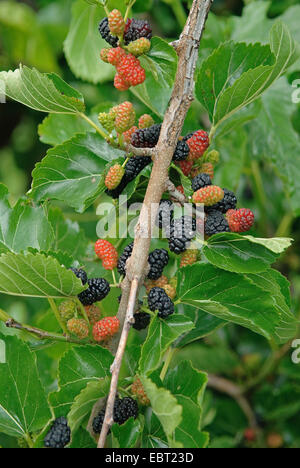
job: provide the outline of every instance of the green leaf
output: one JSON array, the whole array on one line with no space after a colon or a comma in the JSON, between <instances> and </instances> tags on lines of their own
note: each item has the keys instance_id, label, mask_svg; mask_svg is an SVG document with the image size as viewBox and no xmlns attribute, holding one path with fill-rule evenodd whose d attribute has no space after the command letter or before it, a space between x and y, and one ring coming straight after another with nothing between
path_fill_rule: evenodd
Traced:
<instances>
[{"instance_id":1,"label":"green leaf","mask_svg":"<svg viewBox=\"0 0 300 468\"><path fill-rule=\"evenodd\" d=\"M15 64L19 63L21 58L28 65L37 67L42 71L58 71L59 69L53 50L43 29L40 25L36 14L29 6L18 2L0 1L0 10L1 38L6 51L11 61Z\"/></svg>"},{"instance_id":2,"label":"green leaf","mask_svg":"<svg viewBox=\"0 0 300 468\"><path fill-rule=\"evenodd\" d=\"M178 403L176 399L170 392L170 391L164 388L159 388L148 378L144 376L141 376L141 380L148 397L150 399L151 405L152 410L159 420L169 441L172 440L173 433L182 420L182 407Z\"/></svg>"},{"instance_id":3,"label":"green leaf","mask_svg":"<svg viewBox=\"0 0 300 468\"><path fill-rule=\"evenodd\" d=\"M106 16L103 8L95 5L91 5L87 6L85 2L81 0L77 0L73 5L72 10L72 19L68 35L64 45L64 50L69 66L76 77L95 84L109 80L114 76L114 67L104 62L100 58L100 53L101 49L109 47L106 41L102 39L98 31L98 25L101 19Z\"/></svg>"},{"instance_id":4,"label":"green leaf","mask_svg":"<svg viewBox=\"0 0 300 468\"><path fill-rule=\"evenodd\" d=\"M278 257L285 249L291 245L291 239L280 239L276 238L272 239L257 239L252 236L242 236L238 234L230 233L221 233L213 236L208 240L203 249L203 253L208 261L219 268L238 273L257 273L266 270L270 265L276 261Z\"/></svg>"},{"instance_id":5,"label":"green leaf","mask_svg":"<svg viewBox=\"0 0 300 468\"><path fill-rule=\"evenodd\" d=\"M69 424L72 434L77 431L83 421L84 421L86 417L90 415L93 408L95 404L99 399L104 397L108 394L109 388L109 381L108 377L106 377L101 379L89 381L86 386L75 398L70 411L68 415L68 420Z\"/></svg>"},{"instance_id":6,"label":"green leaf","mask_svg":"<svg viewBox=\"0 0 300 468\"><path fill-rule=\"evenodd\" d=\"M42 74L35 69L31 69L25 66L22 66L14 71L4 71L0 72L0 81L3 83L6 95L12 99L26 106L35 110L48 113L71 114L75 114L79 112L83 112L85 108L83 101L82 95L62 80L58 75L53 74Z\"/></svg>"},{"instance_id":7,"label":"green leaf","mask_svg":"<svg viewBox=\"0 0 300 468\"><path fill-rule=\"evenodd\" d=\"M104 181L104 173L107 162L111 161L123 155L124 153L111 147L98 135L89 133L84 135L78 135L63 144L49 150L42 162L37 164L33 172L33 185L32 190L33 196L38 202L49 198L63 201L72 207L81 212L91 205L98 196L103 193L105 188Z\"/></svg>"},{"instance_id":8,"label":"green leaf","mask_svg":"<svg viewBox=\"0 0 300 468\"><path fill-rule=\"evenodd\" d=\"M174 164L172 164L172 168L177 171L180 177L181 184L183 187L186 197L191 197L193 194L192 186L190 178L184 175L180 167Z\"/></svg>"},{"instance_id":9,"label":"green leaf","mask_svg":"<svg viewBox=\"0 0 300 468\"><path fill-rule=\"evenodd\" d=\"M169 448L166 440L166 436L161 425L159 420L153 412L151 408L147 408L145 415L145 423L143 433L142 435L141 448Z\"/></svg>"},{"instance_id":10,"label":"green leaf","mask_svg":"<svg viewBox=\"0 0 300 468\"><path fill-rule=\"evenodd\" d=\"M20 199L12 209L8 200L9 196L8 191L4 185L0 184L0 254L9 251L17 253L30 247L39 250L48 250L51 246L54 240L54 232L51 225L47 219L46 214L43 207L32 206L25 198Z\"/></svg>"},{"instance_id":11,"label":"green leaf","mask_svg":"<svg viewBox=\"0 0 300 468\"><path fill-rule=\"evenodd\" d=\"M125 423L120 426L118 424L114 424L111 429L112 432L113 448L134 448L136 445L142 431L142 428L140 419L136 419L130 418Z\"/></svg>"},{"instance_id":12,"label":"green leaf","mask_svg":"<svg viewBox=\"0 0 300 468\"><path fill-rule=\"evenodd\" d=\"M89 382L96 382L99 386L99 379L103 379L110 376L110 367L113 361L113 357L109 351L99 346L86 345L84 346L75 346L62 357L59 364L59 386L60 390L51 394L50 399L55 412L56 417L67 414L71 409L75 398L86 387ZM96 388L92 385L91 389Z\"/></svg>"},{"instance_id":13,"label":"green leaf","mask_svg":"<svg viewBox=\"0 0 300 468\"><path fill-rule=\"evenodd\" d=\"M44 390L39 379L34 354L31 353L27 345L15 337L1 335L1 339L5 342L6 348L6 362L0 365L0 431L14 437L22 437L26 434L40 430L51 418L51 414Z\"/></svg>"},{"instance_id":14,"label":"green leaf","mask_svg":"<svg viewBox=\"0 0 300 468\"><path fill-rule=\"evenodd\" d=\"M61 144L75 136L75 134L80 133L85 133L88 131L93 131L92 127L84 120L79 116L75 115L55 114L51 114L45 118L38 128L39 135L42 142L49 145L54 146Z\"/></svg>"},{"instance_id":15,"label":"green leaf","mask_svg":"<svg viewBox=\"0 0 300 468\"><path fill-rule=\"evenodd\" d=\"M278 421L287 419L295 415L299 414L300 408L300 385L287 382L279 386L276 386L268 384L264 385L260 391L255 396L254 400L256 409L259 414L263 416L266 421Z\"/></svg>"},{"instance_id":16,"label":"green leaf","mask_svg":"<svg viewBox=\"0 0 300 468\"><path fill-rule=\"evenodd\" d=\"M207 433L201 432L200 426L201 416L201 408L203 396L207 381L207 375L193 368L189 362L183 361L176 367L168 372L164 382L166 386L176 398L178 402L182 407L182 420L175 430L174 438L176 442L181 443L184 448L203 448L207 447L209 439Z\"/></svg>"},{"instance_id":17,"label":"green leaf","mask_svg":"<svg viewBox=\"0 0 300 468\"><path fill-rule=\"evenodd\" d=\"M49 297L55 298L68 297L73 297L77 295L85 289L82 285L81 281L70 271L60 265L56 259L39 254L34 254L30 253L24 254L18 254L8 253L0 256L0 292L6 294L17 296L22 296L46 298Z\"/></svg>"},{"instance_id":18,"label":"green leaf","mask_svg":"<svg viewBox=\"0 0 300 468\"><path fill-rule=\"evenodd\" d=\"M252 44L248 45L244 43L227 42L214 51L202 65L197 77L196 94L198 100L202 103L209 113L210 119L213 120L220 97L228 88L246 72L259 66L269 66L274 64L274 56L271 51L269 46L263 46L259 44Z\"/></svg>"},{"instance_id":19,"label":"green leaf","mask_svg":"<svg viewBox=\"0 0 300 468\"><path fill-rule=\"evenodd\" d=\"M68 448L76 448L74 449L83 448L87 448L89 449L94 448L92 449L97 448L97 445L95 441L91 436L85 429L81 428L78 429L75 434L72 434L72 438L71 442L68 446Z\"/></svg>"},{"instance_id":20,"label":"green leaf","mask_svg":"<svg viewBox=\"0 0 300 468\"><path fill-rule=\"evenodd\" d=\"M283 315L281 308L277 304L275 299L270 291L265 289L265 283L254 282L252 278L218 269L211 265L207 264L198 264L193 266L184 268L179 272L178 279L179 289L178 294L180 301L184 304L188 304L220 318L243 326L250 329L255 332L264 336L269 340L273 338L277 342L284 342L281 330L283 329L285 334L289 334L288 330L293 330L295 326L295 318L291 313ZM261 276L266 276L266 272L263 272ZM295 335L291 334L290 339Z\"/></svg>"},{"instance_id":21,"label":"green leaf","mask_svg":"<svg viewBox=\"0 0 300 468\"><path fill-rule=\"evenodd\" d=\"M184 333L190 331L193 327L193 323L186 317L182 315L174 315L165 320L155 317L151 322L148 329L148 335L142 347L141 356L139 363L139 369L142 374L148 374L155 370L160 364L164 354L170 345Z\"/></svg>"},{"instance_id":22,"label":"green leaf","mask_svg":"<svg viewBox=\"0 0 300 468\"><path fill-rule=\"evenodd\" d=\"M151 41L151 49L147 55L140 57L141 64L146 71L146 79L144 83L130 89L145 105L161 118L163 117L169 102L175 78L177 67L177 55L173 47L169 45L166 41L155 36Z\"/></svg>"}]
</instances>

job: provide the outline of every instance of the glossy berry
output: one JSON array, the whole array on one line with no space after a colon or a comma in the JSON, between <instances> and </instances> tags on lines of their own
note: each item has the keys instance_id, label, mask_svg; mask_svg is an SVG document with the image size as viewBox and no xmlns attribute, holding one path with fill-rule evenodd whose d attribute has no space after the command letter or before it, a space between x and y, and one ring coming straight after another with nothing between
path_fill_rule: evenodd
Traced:
<instances>
[{"instance_id":1,"label":"glossy berry","mask_svg":"<svg viewBox=\"0 0 300 468\"><path fill-rule=\"evenodd\" d=\"M208 214L208 215L205 221L205 233L207 236L211 236L218 233L226 232L230 232L229 225L226 219L223 215L223 214L218 211L213 211Z\"/></svg>"},{"instance_id":2,"label":"glossy berry","mask_svg":"<svg viewBox=\"0 0 300 468\"><path fill-rule=\"evenodd\" d=\"M198 130L200 131L195 132L187 141L190 151L190 158L191 160L195 160L203 156L204 152L206 151L209 146L209 137L207 132L203 130Z\"/></svg>"},{"instance_id":3,"label":"glossy berry","mask_svg":"<svg viewBox=\"0 0 300 468\"><path fill-rule=\"evenodd\" d=\"M126 24L124 35L124 40L126 45L127 45L131 42L135 41L140 38L145 38L149 40L151 40L152 36L152 29L148 21L135 19L129 19Z\"/></svg>"},{"instance_id":4,"label":"glossy berry","mask_svg":"<svg viewBox=\"0 0 300 468\"><path fill-rule=\"evenodd\" d=\"M169 241L169 249L173 252L178 255L184 252L187 248L190 241L195 237L196 233L196 220L189 216L184 216L171 222L171 227Z\"/></svg>"},{"instance_id":5,"label":"glossy berry","mask_svg":"<svg viewBox=\"0 0 300 468\"><path fill-rule=\"evenodd\" d=\"M71 438L71 431L68 425L67 419L64 417L58 417L53 423L50 430L47 434L44 439L44 443L45 447L50 448L63 448L70 442Z\"/></svg>"},{"instance_id":6,"label":"glossy berry","mask_svg":"<svg viewBox=\"0 0 300 468\"><path fill-rule=\"evenodd\" d=\"M162 288L169 283L168 278L165 276L163 275L158 278L159 279L153 280L152 280L148 278L145 280L144 285L146 289L147 293L149 293L151 289L157 286L158 287Z\"/></svg>"},{"instance_id":7,"label":"glossy berry","mask_svg":"<svg viewBox=\"0 0 300 468\"><path fill-rule=\"evenodd\" d=\"M186 142L182 140L177 143L175 151L173 155L173 161L181 161L186 160L189 154L189 147Z\"/></svg>"},{"instance_id":8,"label":"glossy berry","mask_svg":"<svg viewBox=\"0 0 300 468\"><path fill-rule=\"evenodd\" d=\"M112 190L116 188L120 183L124 175L125 171L125 170L121 165L117 164L110 168L106 176L105 181L105 186L110 190Z\"/></svg>"},{"instance_id":9,"label":"glossy berry","mask_svg":"<svg viewBox=\"0 0 300 468\"><path fill-rule=\"evenodd\" d=\"M169 200L161 200L158 210L156 221L156 225L161 229L164 227L169 227L172 219L173 219L174 209L173 203Z\"/></svg>"},{"instance_id":10,"label":"glossy berry","mask_svg":"<svg viewBox=\"0 0 300 468\"><path fill-rule=\"evenodd\" d=\"M117 72L123 79L126 82L131 86L136 86L144 82L146 77L145 71L141 66L138 58L131 54L128 54L122 57L117 67Z\"/></svg>"},{"instance_id":11,"label":"glossy berry","mask_svg":"<svg viewBox=\"0 0 300 468\"><path fill-rule=\"evenodd\" d=\"M168 263L169 259L169 257L168 252L164 249L155 249L154 251L149 254L148 261L150 268L148 275L148 279L156 280L161 277L163 270Z\"/></svg>"},{"instance_id":12,"label":"glossy berry","mask_svg":"<svg viewBox=\"0 0 300 468\"><path fill-rule=\"evenodd\" d=\"M174 313L174 305L172 301L167 294L164 289L158 287L154 287L154 288L150 290L148 297L148 303L149 309L153 312L157 310L158 312L158 317L165 319L170 315Z\"/></svg>"},{"instance_id":13,"label":"glossy berry","mask_svg":"<svg viewBox=\"0 0 300 468\"><path fill-rule=\"evenodd\" d=\"M101 432L105 416L105 409L102 409L98 414L93 420L92 425L93 430L95 434L100 434ZM108 433L109 435L110 431L110 429Z\"/></svg>"},{"instance_id":14,"label":"glossy berry","mask_svg":"<svg viewBox=\"0 0 300 468\"><path fill-rule=\"evenodd\" d=\"M95 323L93 327L93 334L94 340L98 342L107 340L117 333L119 329L120 323L119 319L115 316L113 317L106 317Z\"/></svg>"},{"instance_id":15,"label":"glossy berry","mask_svg":"<svg viewBox=\"0 0 300 468\"><path fill-rule=\"evenodd\" d=\"M129 53L130 53L137 57L147 53L150 49L151 47L151 43L148 39L143 37L136 40L132 42L128 45L128 49Z\"/></svg>"},{"instance_id":16,"label":"glossy berry","mask_svg":"<svg viewBox=\"0 0 300 468\"><path fill-rule=\"evenodd\" d=\"M135 323L132 325L134 329L138 330L139 331L143 329L147 328L150 322L151 318L150 314L149 314L145 312L139 312L134 314Z\"/></svg>"},{"instance_id":17,"label":"glossy berry","mask_svg":"<svg viewBox=\"0 0 300 468\"><path fill-rule=\"evenodd\" d=\"M116 9L113 9L109 14L108 18L108 22L109 28L111 33L116 36L120 36L123 35L125 28L125 24L124 20L120 11Z\"/></svg>"},{"instance_id":18,"label":"glossy berry","mask_svg":"<svg viewBox=\"0 0 300 468\"><path fill-rule=\"evenodd\" d=\"M189 175L191 172L193 164L193 161L189 161L185 160L183 161L179 161L178 165L181 169L183 173L185 176L189 176Z\"/></svg>"},{"instance_id":19,"label":"glossy berry","mask_svg":"<svg viewBox=\"0 0 300 468\"><path fill-rule=\"evenodd\" d=\"M83 339L89 336L89 326L87 322L83 319L71 318L73 319L68 320L67 325L68 330L73 334L77 336L78 338Z\"/></svg>"},{"instance_id":20,"label":"glossy berry","mask_svg":"<svg viewBox=\"0 0 300 468\"><path fill-rule=\"evenodd\" d=\"M206 206L210 206L214 205L220 201L224 198L224 191L219 187L214 185L210 185L200 189L195 192L194 193L192 199L194 204L203 204Z\"/></svg>"},{"instance_id":21,"label":"glossy berry","mask_svg":"<svg viewBox=\"0 0 300 468\"><path fill-rule=\"evenodd\" d=\"M124 49L120 47L115 47L117 48L112 48L108 50L108 52L103 55L106 55L106 61L111 64L115 66L118 66L121 60L126 54L125 50Z\"/></svg>"},{"instance_id":22,"label":"glossy berry","mask_svg":"<svg viewBox=\"0 0 300 468\"><path fill-rule=\"evenodd\" d=\"M121 75L117 73L115 76L114 81L114 85L117 90L122 91L126 91L130 88L130 84L126 81L125 80Z\"/></svg>"},{"instance_id":23,"label":"glossy berry","mask_svg":"<svg viewBox=\"0 0 300 468\"><path fill-rule=\"evenodd\" d=\"M103 268L107 270L112 270L117 266L118 258L118 253L116 249L109 241L102 239L98 239L96 243L94 248L96 254L102 261Z\"/></svg>"},{"instance_id":24,"label":"glossy berry","mask_svg":"<svg viewBox=\"0 0 300 468\"><path fill-rule=\"evenodd\" d=\"M137 130L132 136L131 140L131 144L135 147L140 148L147 148L145 147L151 148L155 147L158 142L160 134L161 128L161 124L155 124L150 127Z\"/></svg>"},{"instance_id":25,"label":"glossy berry","mask_svg":"<svg viewBox=\"0 0 300 468\"><path fill-rule=\"evenodd\" d=\"M140 129L144 128L148 128L154 125L154 121L152 117L148 114L144 114L139 118L138 125Z\"/></svg>"},{"instance_id":26,"label":"glossy berry","mask_svg":"<svg viewBox=\"0 0 300 468\"><path fill-rule=\"evenodd\" d=\"M118 37L112 35L109 26L108 19L106 16L99 24L99 32L102 38L113 47L117 47L118 43Z\"/></svg>"},{"instance_id":27,"label":"glossy berry","mask_svg":"<svg viewBox=\"0 0 300 468\"><path fill-rule=\"evenodd\" d=\"M242 208L237 210L231 209L226 213L226 218L229 224L230 230L233 232L237 232L239 233L248 231L253 225L254 223L254 215L252 211L248 209L244 208Z\"/></svg>"},{"instance_id":28,"label":"glossy berry","mask_svg":"<svg viewBox=\"0 0 300 468\"><path fill-rule=\"evenodd\" d=\"M122 192L126 185L136 178L143 169L152 162L151 157L146 157L143 156L139 157L131 157L127 163L125 167L125 172L123 177L120 183L116 189L112 190L107 190L106 193L110 196L114 198L118 198L118 197Z\"/></svg>"},{"instance_id":29,"label":"glossy berry","mask_svg":"<svg viewBox=\"0 0 300 468\"><path fill-rule=\"evenodd\" d=\"M215 210L219 211L225 214L228 210L235 209L237 204L237 199L234 193L228 189L224 189L224 195L223 199L214 205L210 207L208 207L207 212L211 210Z\"/></svg>"},{"instance_id":30,"label":"glossy berry","mask_svg":"<svg viewBox=\"0 0 300 468\"><path fill-rule=\"evenodd\" d=\"M124 143L130 144L131 142L131 138L133 134L138 129L135 125L128 130L123 133L123 139Z\"/></svg>"},{"instance_id":31,"label":"glossy berry","mask_svg":"<svg viewBox=\"0 0 300 468\"><path fill-rule=\"evenodd\" d=\"M192 190L195 192L202 188L209 186L212 184L209 175L205 173L201 173L197 175L192 179Z\"/></svg>"},{"instance_id":32,"label":"glossy berry","mask_svg":"<svg viewBox=\"0 0 300 468\"><path fill-rule=\"evenodd\" d=\"M87 276L86 272L82 269L72 268L69 269L74 273L77 278L81 279L83 285L85 285L86 284L88 279Z\"/></svg>"},{"instance_id":33,"label":"glossy berry","mask_svg":"<svg viewBox=\"0 0 300 468\"><path fill-rule=\"evenodd\" d=\"M108 282L103 278L88 279L88 289L79 294L78 297L82 304L86 306L94 304L96 302L103 300L107 296L110 291L110 287Z\"/></svg>"},{"instance_id":34,"label":"glossy berry","mask_svg":"<svg viewBox=\"0 0 300 468\"><path fill-rule=\"evenodd\" d=\"M198 250L192 249L187 249L181 256L180 263L180 267L183 267L194 264L197 260L198 256Z\"/></svg>"},{"instance_id":35,"label":"glossy berry","mask_svg":"<svg viewBox=\"0 0 300 468\"><path fill-rule=\"evenodd\" d=\"M121 255L118 260L117 267L119 274L125 276L126 274L126 263L127 261L130 257L132 253L133 247L133 242L132 242L126 246L123 251Z\"/></svg>"},{"instance_id":36,"label":"glossy berry","mask_svg":"<svg viewBox=\"0 0 300 468\"><path fill-rule=\"evenodd\" d=\"M132 103L131 103L127 101L115 107L115 116L116 114L115 123L115 128L118 133L122 133L128 130L134 125L136 116Z\"/></svg>"},{"instance_id":37,"label":"glossy berry","mask_svg":"<svg viewBox=\"0 0 300 468\"><path fill-rule=\"evenodd\" d=\"M101 319L101 315L102 315L100 308L95 305L90 305L92 306L85 306L85 310L87 314L90 324L93 325Z\"/></svg>"},{"instance_id":38,"label":"glossy berry","mask_svg":"<svg viewBox=\"0 0 300 468\"><path fill-rule=\"evenodd\" d=\"M140 404L144 406L148 406L150 405L150 401L146 393L140 378L137 377L134 381L131 387L131 390L132 394L136 396Z\"/></svg>"},{"instance_id":39,"label":"glossy berry","mask_svg":"<svg viewBox=\"0 0 300 468\"><path fill-rule=\"evenodd\" d=\"M58 308L61 318L65 321L69 320L74 317L74 316L77 311L77 307L76 303L72 300L66 300L61 303Z\"/></svg>"},{"instance_id":40,"label":"glossy berry","mask_svg":"<svg viewBox=\"0 0 300 468\"><path fill-rule=\"evenodd\" d=\"M114 406L113 417L114 422L120 425L126 422L130 417L137 418L138 414L138 407L137 402L133 399L129 397L126 397L122 399L116 398ZM94 433L99 434L101 433L101 431L105 415L105 411L103 408L94 419L92 425Z\"/></svg>"}]
</instances>

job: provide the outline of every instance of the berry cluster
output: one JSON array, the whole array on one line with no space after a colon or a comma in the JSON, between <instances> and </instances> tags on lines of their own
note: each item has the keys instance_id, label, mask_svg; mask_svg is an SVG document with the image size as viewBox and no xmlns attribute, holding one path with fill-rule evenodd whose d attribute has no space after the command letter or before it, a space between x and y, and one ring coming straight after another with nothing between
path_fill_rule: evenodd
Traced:
<instances>
[{"instance_id":1,"label":"berry cluster","mask_svg":"<svg viewBox=\"0 0 300 468\"><path fill-rule=\"evenodd\" d=\"M104 18L99 25L99 31L101 36L112 48L101 49L100 57L104 62L112 64L116 69L114 84L116 88L121 91L126 91L132 86L136 86L144 82L146 77L145 71L141 65L138 57L149 52L151 45L152 31L150 25L147 21L134 19L128 19L126 24L119 10L115 9L110 12L108 17Z\"/></svg>"},{"instance_id":2,"label":"berry cluster","mask_svg":"<svg viewBox=\"0 0 300 468\"><path fill-rule=\"evenodd\" d=\"M120 425L124 424L130 417L137 418L139 411L137 402L133 399L129 397L121 398L117 398L114 405L113 418L114 422ZM101 432L105 414L105 410L103 408L93 420L92 424L93 430L95 434L100 434Z\"/></svg>"},{"instance_id":3,"label":"berry cluster","mask_svg":"<svg viewBox=\"0 0 300 468\"><path fill-rule=\"evenodd\" d=\"M71 431L68 425L67 419L64 417L58 417L53 423L50 430L47 434L44 439L44 443L45 447L50 448L63 448L70 442L71 436Z\"/></svg>"},{"instance_id":4,"label":"berry cluster","mask_svg":"<svg viewBox=\"0 0 300 468\"><path fill-rule=\"evenodd\" d=\"M105 341L110 338L118 332L120 324L119 319L115 316L111 317L106 317L95 323L93 327L93 334L94 340L98 342L103 341Z\"/></svg>"},{"instance_id":5,"label":"berry cluster","mask_svg":"<svg viewBox=\"0 0 300 468\"><path fill-rule=\"evenodd\" d=\"M131 387L131 390L132 394L136 396L138 400L141 405L146 406L150 405L150 401L146 393L140 378L137 377L134 381Z\"/></svg>"},{"instance_id":6,"label":"berry cluster","mask_svg":"<svg viewBox=\"0 0 300 468\"><path fill-rule=\"evenodd\" d=\"M148 295L148 303L149 309L153 312L157 310L158 312L158 317L165 319L170 315L174 313L174 304L170 298L167 294L164 289L157 287L153 287L150 291Z\"/></svg>"}]
</instances>

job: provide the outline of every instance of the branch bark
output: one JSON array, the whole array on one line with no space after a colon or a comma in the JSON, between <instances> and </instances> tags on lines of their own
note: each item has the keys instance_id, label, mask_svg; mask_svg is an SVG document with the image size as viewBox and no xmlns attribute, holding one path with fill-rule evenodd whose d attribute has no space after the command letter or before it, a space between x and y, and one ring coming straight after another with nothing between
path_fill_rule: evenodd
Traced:
<instances>
[{"instance_id":1,"label":"branch bark","mask_svg":"<svg viewBox=\"0 0 300 468\"><path fill-rule=\"evenodd\" d=\"M104 421L97 448L103 448L109 428L113 422L113 409L117 388L119 372L126 345L128 334L133 320L133 312L139 288L143 281L148 267L147 261L151 242L151 235L154 225L156 213L152 210L152 205L157 209L168 180L168 172L180 133L181 133L185 118L194 96L194 77L198 55L198 50L208 14L213 0L194 0L184 29L176 46L176 51L178 55L178 67L172 95L164 118L158 143L153 152L155 156L152 171L138 223L136 227L134 245L132 255L127 262L126 277L122 285L122 297L118 313L121 332L114 337L111 344L111 351L117 353L112 368L112 379Z\"/></svg>"}]
</instances>

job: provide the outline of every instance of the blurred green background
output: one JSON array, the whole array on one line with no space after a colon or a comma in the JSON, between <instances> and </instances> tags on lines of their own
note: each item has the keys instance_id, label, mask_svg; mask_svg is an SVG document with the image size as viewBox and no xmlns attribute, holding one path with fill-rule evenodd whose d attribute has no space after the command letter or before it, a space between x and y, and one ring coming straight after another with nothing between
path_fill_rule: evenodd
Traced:
<instances>
[{"instance_id":1,"label":"blurred green background","mask_svg":"<svg viewBox=\"0 0 300 468\"><path fill-rule=\"evenodd\" d=\"M207 392L203 418L206 430L211 432L212 447L300 447L300 365L292 364L290 344L282 350L273 348L262 338L244 329L231 325L208 337L202 342L193 343L179 352L176 359L185 358L191 359L196 368L224 377L237 385L246 385L248 389L245 396L252 408L262 432L255 441L247 441L243 434L250 423L237 402L224 393L211 388ZM120 95L113 87L109 76L104 77L101 83L97 85L83 81L72 73L64 54L64 42L67 36L71 20L72 0L31 0L25 1L0 1L0 70L14 69L21 63L45 72L55 71L73 86L81 91L89 108L107 101L118 102L128 99L134 102L138 114L148 111L133 95L124 93ZM276 266L290 281L292 286L292 307L295 314L300 315L300 219L293 214L279 169L258 154L254 155L248 139L256 140L255 132L245 134L243 130L222 141L224 146L216 176L216 181L225 183L234 171L238 171L236 189L241 205L255 210L257 222L255 235L262 237L269 236L284 236L294 238L294 244ZM37 129L45 116L14 102L0 103L0 180L8 186L12 203L29 190L31 183L31 173L36 163L42 159L49 147L40 141ZM266 40L272 19L282 16L292 31L299 35L300 14L297 8L299 1L289 0L258 1L256 24L243 23L243 16L253 2L236 0L215 0L213 8L214 16L209 20L201 47L200 56L204 56L221 42L232 37L247 40L253 34L256 40ZM188 3L177 0L138 0L134 12L150 19L155 34L167 39L174 39L180 34L188 11ZM0 296L1 307L16 318L24 322L32 321L43 325L42 311L47 311L47 304L43 301L29 299L23 300ZM49 392L52 388L56 358L64 351L64 347L59 345L40 361L44 372L44 384ZM95 241L95 216L92 208L80 217L68 208L62 207L68 217L79 221L89 239ZM183 130L188 131L204 126L208 121L195 101L190 111ZM294 105L292 119L294 128L300 135L300 106ZM289 83L300 77L299 63L288 76ZM0 446L15 446L15 441L0 435ZM299 165L299 154L295 154L295 165Z\"/></svg>"}]
</instances>

